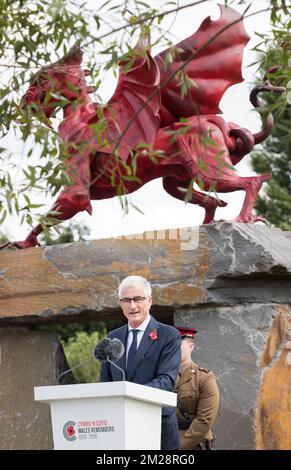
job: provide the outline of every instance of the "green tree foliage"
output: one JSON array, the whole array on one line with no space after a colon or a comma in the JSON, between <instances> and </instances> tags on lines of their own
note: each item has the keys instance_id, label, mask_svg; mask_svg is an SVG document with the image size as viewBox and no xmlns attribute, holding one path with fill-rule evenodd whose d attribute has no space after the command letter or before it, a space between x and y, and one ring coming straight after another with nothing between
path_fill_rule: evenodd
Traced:
<instances>
[{"instance_id":1,"label":"green tree foliage","mask_svg":"<svg viewBox=\"0 0 291 470\"><path fill-rule=\"evenodd\" d=\"M120 326L120 321L112 320L107 323L100 321L96 321L89 323L76 323L36 326L35 329L42 331L48 331L56 334L64 349L65 355L70 368L82 363L91 357L94 346L102 339L107 336L107 332ZM100 370L100 364L93 359L93 360L72 372L76 380L81 383L97 382Z\"/></svg>"},{"instance_id":2,"label":"green tree foliage","mask_svg":"<svg viewBox=\"0 0 291 470\"><path fill-rule=\"evenodd\" d=\"M55 333L58 337L61 342L66 341L71 337L75 336L77 332L86 332L87 334L91 334L98 331L101 337L105 336L108 328L113 329L120 325L114 321L109 323L108 322L108 326L102 321L96 321L89 323L75 323L47 325L39 325L35 327L37 330L44 331L49 331Z\"/></svg>"},{"instance_id":3,"label":"green tree foliage","mask_svg":"<svg viewBox=\"0 0 291 470\"><path fill-rule=\"evenodd\" d=\"M92 350L101 339L106 336L106 332L105 328L102 332L98 331L92 332L80 331L76 331L74 335L69 337L66 341L64 339L62 343L68 363L71 369L75 366L84 362L92 356ZM100 364L93 357L92 360L81 367L73 371L73 373L77 381L81 383L89 383L98 381L100 370Z\"/></svg>"},{"instance_id":4,"label":"green tree foliage","mask_svg":"<svg viewBox=\"0 0 291 470\"><path fill-rule=\"evenodd\" d=\"M255 207L257 213L264 216L272 224L284 230L291 230L291 144L290 133L291 111L291 106L289 105L277 120L272 137L263 145L261 150L256 152L252 156L252 165L254 170L259 173L266 173L271 172L273 177L268 183L264 192L258 197Z\"/></svg>"},{"instance_id":5,"label":"green tree foliage","mask_svg":"<svg viewBox=\"0 0 291 470\"><path fill-rule=\"evenodd\" d=\"M279 65L278 71L272 78L272 83L285 86L288 92L280 96L273 94L266 93L264 96L264 105L261 110L264 117L267 111L272 111L275 121L275 125L271 135L261 146L260 149L252 153L251 157L253 169L259 173L272 173L273 177L266 186L266 188L257 199L255 207L256 211L274 225L284 230L291 230L291 114L291 86L290 75L291 53L291 21L289 16L288 21L277 21L271 48L270 47L263 60L263 66L266 71L270 65Z\"/></svg>"},{"instance_id":6,"label":"green tree foliage","mask_svg":"<svg viewBox=\"0 0 291 470\"><path fill-rule=\"evenodd\" d=\"M165 31L159 26L165 10L175 11L178 7L177 2L158 0L151 5L145 2L132 0L124 2L113 0L103 2L95 2L75 0L2 0L0 22L0 48L3 54L0 64L0 137L4 143L0 148L0 223L4 222L8 213L18 214L21 223L25 221L32 226L39 221L45 225L46 219L35 212L43 206L30 196L33 189L43 194L54 196L68 179L63 171L63 162L67 155L66 151L60 152L59 136L55 129L47 127L45 119L37 119L21 110L19 106L20 98L26 90L33 74L42 67L59 59L76 41L80 41L82 47L86 54L86 67L91 71L91 85L98 89L102 72L109 69L117 71L119 61L127 54L132 54L132 45L141 28L154 28L158 42L162 35L165 45L170 44ZM12 155L7 140L16 139L22 146L21 155ZM22 175L17 185L12 177L16 170ZM26 163L20 165L20 158ZM102 101L97 94L98 102Z\"/></svg>"}]
</instances>

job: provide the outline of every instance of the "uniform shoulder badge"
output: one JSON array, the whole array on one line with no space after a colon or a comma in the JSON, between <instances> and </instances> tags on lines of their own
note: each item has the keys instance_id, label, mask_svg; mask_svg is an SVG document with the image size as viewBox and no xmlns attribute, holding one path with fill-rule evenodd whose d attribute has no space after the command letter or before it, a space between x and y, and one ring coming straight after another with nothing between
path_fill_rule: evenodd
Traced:
<instances>
[{"instance_id":1,"label":"uniform shoulder badge","mask_svg":"<svg viewBox=\"0 0 291 470\"><path fill-rule=\"evenodd\" d=\"M198 364L198 369L204 372L209 373L211 372L211 370L203 367L199 365Z\"/></svg>"}]
</instances>

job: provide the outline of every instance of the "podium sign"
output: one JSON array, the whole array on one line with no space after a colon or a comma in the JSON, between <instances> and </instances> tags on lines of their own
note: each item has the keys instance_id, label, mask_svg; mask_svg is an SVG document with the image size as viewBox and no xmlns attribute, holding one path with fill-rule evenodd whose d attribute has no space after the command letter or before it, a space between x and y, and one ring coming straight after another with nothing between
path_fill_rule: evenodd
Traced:
<instances>
[{"instance_id":1,"label":"podium sign","mask_svg":"<svg viewBox=\"0 0 291 470\"><path fill-rule=\"evenodd\" d=\"M161 406L176 406L176 394L147 386L124 381L114 382L55 386L35 387L35 400L50 403L54 445L54 449L75 450L79 449L110 450L160 450L161 426Z\"/></svg>"}]
</instances>

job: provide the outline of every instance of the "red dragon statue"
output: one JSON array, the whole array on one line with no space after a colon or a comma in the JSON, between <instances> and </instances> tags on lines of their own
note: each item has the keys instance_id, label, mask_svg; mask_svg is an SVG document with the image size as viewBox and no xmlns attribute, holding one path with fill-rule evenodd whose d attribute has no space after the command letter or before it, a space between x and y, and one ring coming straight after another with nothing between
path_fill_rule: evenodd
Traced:
<instances>
[{"instance_id":1,"label":"red dragon statue","mask_svg":"<svg viewBox=\"0 0 291 470\"><path fill-rule=\"evenodd\" d=\"M54 116L59 105L59 95L65 98L66 103L63 107L64 118L59 125L59 135L67 154L64 165L69 184L63 188L51 210L56 223L69 219L79 212L85 210L92 214L91 200L111 198L117 195L132 193L151 180L162 177L164 189L172 196L184 201L186 191L188 202L205 208L204 224L213 223L216 208L227 204L208 194L192 189L195 181L204 191L229 192L243 189L246 194L242 209L235 222L252 223L263 219L251 213L262 182L269 180L271 174L240 178L233 167L258 143L263 141L271 132L273 123L272 116L268 115L265 126L257 135L232 123L228 123L220 116L219 103L224 93L229 86L242 81L241 68L243 49L249 39L242 22L242 17L232 8L220 6L222 16L217 20L205 19L197 32L176 46L172 62L166 66L165 55L174 50L168 50L152 58L148 45L148 38L142 34L134 50L135 55L120 62L120 74L116 90L109 102L103 106L92 101L89 95L93 90L87 86L85 77L90 72L82 69L82 51L78 45L73 46L61 60L41 68L34 77L30 86L21 101L21 108L40 108L47 122ZM1 248L26 248L38 245L37 238L43 227L39 224L28 235L24 241L6 242ZM262 91L283 92L282 88L272 86L267 82L252 91L250 98L255 107L259 106L257 95ZM188 88L181 94L181 78L185 71L188 77Z\"/></svg>"}]
</instances>

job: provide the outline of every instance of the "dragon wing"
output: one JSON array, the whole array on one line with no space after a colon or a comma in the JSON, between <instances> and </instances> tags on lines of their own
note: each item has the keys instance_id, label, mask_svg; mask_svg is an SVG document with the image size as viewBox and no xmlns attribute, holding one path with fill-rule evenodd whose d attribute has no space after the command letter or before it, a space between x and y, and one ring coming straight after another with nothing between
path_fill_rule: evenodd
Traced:
<instances>
[{"instance_id":1,"label":"dragon wing","mask_svg":"<svg viewBox=\"0 0 291 470\"><path fill-rule=\"evenodd\" d=\"M119 77L116 89L113 95L103 109L103 113L106 123L106 127L102 136L109 143L99 150L106 153L110 153L114 150L118 149L118 154L121 159L126 160L131 150L141 143L152 145L160 125L159 111L160 105L160 96L159 92L160 80L160 74L158 66L147 49L148 43L148 37L141 37L134 49L134 59L130 62L124 62L120 64L120 70Z\"/></svg>"},{"instance_id":2,"label":"dragon wing","mask_svg":"<svg viewBox=\"0 0 291 470\"><path fill-rule=\"evenodd\" d=\"M221 15L218 20L212 21L209 16L202 22L197 32L175 46L181 50L176 53L172 63L166 66L165 55L174 51L170 48L164 51L155 57L161 73L161 104L160 113L162 126L169 125L183 117L188 117L193 115L220 114L219 103L226 89L232 85L242 81L241 67L244 47L250 38L244 28L242 16L232 8L220 5ZM181 96L181 77L170 77L185 63L184 69L191 81L190 85L184 97Z\"/></svg>"}]
</instances>

